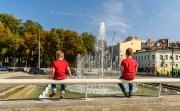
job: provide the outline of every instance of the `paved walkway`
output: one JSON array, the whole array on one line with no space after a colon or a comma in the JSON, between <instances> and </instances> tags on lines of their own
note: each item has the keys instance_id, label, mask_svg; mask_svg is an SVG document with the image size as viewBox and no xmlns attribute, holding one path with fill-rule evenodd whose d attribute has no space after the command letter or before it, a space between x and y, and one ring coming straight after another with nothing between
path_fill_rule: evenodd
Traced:
<instances>
[{"instance_id":1,"label":"paved walkway","mask_svg":"<svg viewBox=\"0 0 180 111\"><path fill-rule=\"evenodd\" d=\"M153 97L141 96L135 96L131 98L115 97L103 97L93 98L89 98L86 100L82 99L84 98L63 99L53 98L55 99L45 99L40 101L38 100L4 100L0 101L0 111L180 111L180 96L178 95L174 95L172 96Z\"/></svg>"}]
</instances>

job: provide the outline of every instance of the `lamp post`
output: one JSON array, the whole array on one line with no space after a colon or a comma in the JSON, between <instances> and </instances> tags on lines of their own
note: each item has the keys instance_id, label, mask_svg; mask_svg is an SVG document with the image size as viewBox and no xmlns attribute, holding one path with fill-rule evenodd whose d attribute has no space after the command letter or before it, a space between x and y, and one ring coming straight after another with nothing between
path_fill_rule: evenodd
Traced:
<instances>
[{"instance_id":1,"label":"lamp post","mask_svg":"<svg viewBox=\"0 0 180 111\"><path fill-rule=\"evenodd\" d=\"M172 72L172 77L174 77L174 67L173 69L174 61L174 56L173 58L174 50L174 43L172 41L172 70L171 68Z\"/></svg>"},{"instance_id":2,"label":"lamp post","mask_svg":"<svg viewBox=\"0 0 180 111\"><path fill-rule=\"evenodd\" d=\"M111 71L113 68L113 41L115 34L115 32L114 32L112 40L112 45L110 46L112 46L111 59Z\"/></svg>"},{"instance_id":3,"label":"lamp post","mask_svg":"<svg viewBox=\"0 0 180 111\"><path fill-rule=\"evenodd\" d=\"M38 33L39 41L39 46L38 44L39 48L39 53L38 62L38 66L40 69L40 58L41 60L40 55L40 29L39 31L39 35Z\"/></svg>"}]
</instances>

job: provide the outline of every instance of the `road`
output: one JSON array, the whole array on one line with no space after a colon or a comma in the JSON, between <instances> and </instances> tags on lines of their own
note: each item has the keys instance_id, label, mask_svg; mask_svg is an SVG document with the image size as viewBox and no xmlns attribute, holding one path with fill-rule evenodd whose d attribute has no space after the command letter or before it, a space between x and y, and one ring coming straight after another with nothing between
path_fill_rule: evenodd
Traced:
<instances>
[{"instance_id":1,"label":"road","mask_svg":"<svg viewBox=\"0 0 180 111\"><path fill-rule=\"evenodd\" d=\"M35 85L25 85L21 84L23 85L0 85L0 99L10 99L19 98L23 95L24 95L31 90L35 89L36 88ZM1 72L0 75L0 79L14 79L12 78L17 79L28 79L47 78L47 75L32 75L22 72Z\"/></svg>"}]
</instances>

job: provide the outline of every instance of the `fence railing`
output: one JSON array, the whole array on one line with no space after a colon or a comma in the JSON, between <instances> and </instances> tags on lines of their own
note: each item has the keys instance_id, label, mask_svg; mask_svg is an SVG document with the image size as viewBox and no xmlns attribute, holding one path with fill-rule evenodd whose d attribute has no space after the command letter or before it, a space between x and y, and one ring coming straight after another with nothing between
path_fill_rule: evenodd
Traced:
<instances>
[{"instance_id":1,"label":"fence railing","mask_svg":"<svg viewBox=\"0 0 180 111\"><path fill-rule=\"evenodd\" d=\"M159 78L155 79L149 78L150 79L146 78L140 78L130 81L124 81L123 79L123 81L119 79L69 79L61 80L45 79L0 79L0 85L11 84L18 84L16 85L21 84L21 85L24 84L39 84L37 85L42 84L84 84L86 85L85 92L85 99L87 99L87 94L88 84L116 84L125 82L128 83L128 82L135 83L158 83L159 85L158 98L161 94L161 91L162 87L161 83L180 83L180 79L176 78Z\"/></svg>"}]
</instances>

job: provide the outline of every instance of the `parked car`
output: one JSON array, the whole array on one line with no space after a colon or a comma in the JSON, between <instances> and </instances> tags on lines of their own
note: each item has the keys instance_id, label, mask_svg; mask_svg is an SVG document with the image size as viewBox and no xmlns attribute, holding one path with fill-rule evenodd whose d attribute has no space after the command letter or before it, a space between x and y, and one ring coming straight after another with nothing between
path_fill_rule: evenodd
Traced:
<instances>
[{"instance_id":1,"label":"parked car","mask_svg":"<svg viewBox=\"0 0 180 111\"><path fill-rule=\"evenodd\" d=\"M15 72L16 70L16 68L12 67L7 67L7 70L10 72Z\"/></svg>"},{"instance_id":2,"label":"parked car","mask_svg":"<svg viewBox=\"0 0 180 111\"><path fill-rule=\"evenodd\" d=\"M0 71L7 71L7 67L5 66L0 66Z\"/></svg>"},{"instance_id":3,"label":"parked car","mask_svg":"<svg viewBox=\"0 0 180 111\"><path fill-rule=\"evenodd\" d=\"M29 70L29 74L45 74L48 73L44 70L40 68L35 67L31 67Z\"/></svg>"},{"instance_id":4,"label":"parked car","mask_svg":"<svg viewBox=\"0 0 180 111\"><path fill-rule=\"evenodd\" d=\"M26 72L27 73L28 72L26 67L17 67L16 70L18 72Z\"/></svg>"}]
</instances>

